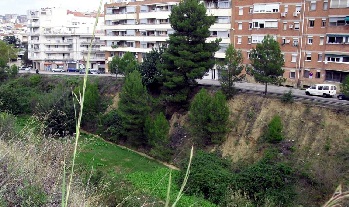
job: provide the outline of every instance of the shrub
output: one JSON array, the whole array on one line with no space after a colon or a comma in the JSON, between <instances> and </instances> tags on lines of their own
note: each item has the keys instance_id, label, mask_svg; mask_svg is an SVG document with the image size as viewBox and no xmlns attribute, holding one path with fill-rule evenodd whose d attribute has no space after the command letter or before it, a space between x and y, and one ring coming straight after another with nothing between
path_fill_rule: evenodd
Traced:
<instances>
[{"instance_id":1,"label":"shrub","mask_svg":"<svg viewBox=\"0 0 349 207\"><path fill-rule=\"evenodd\" d=\"M281 97L281 101L284 103L293 103L294 101L294 99L292 95L292 91L290 89L288 92L283 94Z\"/></svg>"},{"instance_id":2,"label":"shrub","mask_svg":"<svg viewBox=\"0 0 349 207\"><path fill-rule=\"evenodd\" d=\"M109 112L103 115L102 114L100 118L101 122L100 120L99 130L98 128L99 133L103 135L103 137L104 137L112 141L117 141L120 136L120 133L122 129L121 120L117 110L113 110Z\"/></svg>"},{"instance_id":3,"label":"shrub","mask_svg":"<svg viewBox=\"0 0 349 207\"><path fill-rule=\"evenodd\" d=\"M186 187L186 193L197 196L201 196L210 201L216 204L218 204L224 200L229 185L231 180L230 162L222 158L215 154L202 151L197 151L193 157L189 176ZM183 169L180 173L178 185L180 185L185 175L186 169ZM184 166L186 166L186 162L184 162Z\"/></svg>"},{"instance_id":4,"label":"shrub","mask_svg":"<svg viewBox=\"0 0 349 207\"><path fill-rule=\"evenodd\" d=\"M151 118L148 118L145 123L145 133L147 137L148 142L152 149L151 148L150 154L156 158L163 159L161 160L168 161L171 157L172 151L170 147L169 130L169 124L164 114L163 113L159 113L155 118L155 120L151 120Z\"/></svg>"},{"instance_id":5,"label":"shrub","mask_svg":"<svg viewBox=\"0 0 349 207\"><path fill-rule=\"evenodd\" d=\"M272 143L277 143L283 140L283 136L282 131L283 127L281 117L277 115L275 116L274 116L270 122L267 127L266 133L264 134L264 138L267 142Z\"/></svg>"},{"instance_id":6,"label":"shrub","mask_svg":"<svg viewBox=\"0 0 349 207\"><path fill-rule=\"evenodd\" d=\"M254 201L257 206L261 206L264 202L268 201L276 204L280 206L290 206L295 196L295 193L293 187L294 173L291 167L284 163L274 163L267 159L263 159L237 174L233 178L233 186L235 187L234 191L241 191L247 193L248 197L254 200Z\"/></svg>"}]
</instances>

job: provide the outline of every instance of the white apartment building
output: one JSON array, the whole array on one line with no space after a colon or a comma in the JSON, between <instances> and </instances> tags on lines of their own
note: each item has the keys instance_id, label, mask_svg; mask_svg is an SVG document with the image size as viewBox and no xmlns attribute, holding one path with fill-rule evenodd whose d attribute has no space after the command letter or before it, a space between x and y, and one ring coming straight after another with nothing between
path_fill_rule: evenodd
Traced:
<instances>
[{"instance_id":1,"label":"white apartment building","mask_svg":"<svg viewBox=\"0 0 349 207\"><path fill-rule=\"evenodd\" d=\"M134 53L136 58L140 61L142 61L143 54L152 50L152 48L157 48L164 44L170 34L174 32L169 22L169 17L172 7L180 2L177 0L148 0L146 1L138 0L122 1L118 0L105 5L105 36L101 36L101 40L105 40L106 45L100 49L105 52L107 62L112 60L113 56L117 55L121 57L127 51ZM230 42L231 26L231 20L232 12L230 0L221 0L217 2L203 2L207 9L207 14L215 16L217 22L210 28L211 36L207 41L212 41L218 38L222 38L221 44L221 48L215 55L216 58L224 58L226 48ZM213 68L205 78L209 78L218 79L217 73Z\"/></svg>"},{"instance_id":2,"label":"white apartment building","mask_svg":"<svg viewBox=\"0 0 349 207\"><path fill-rule=\"evenodd\" d=\"M99 23L96 29L95 36L91 49L90 61L90 65L86 65L88 57L88 50L92 37L95 21L96 14L89 14L77 12L73 12L62 8L42 8L37 10L29 10L27 14L28 18L28 29L29 33L28 40L28 58L33 61L33 68L36 69L49 71L53 68L62 68L68 70L74 70L86 67L102 70L104 70L105 64L105 56L104 51L100 51L100 47L104 46L104 41L99 40L103 33L101 27L104 17L100 17Z\"/></svg>"}]
</instances>

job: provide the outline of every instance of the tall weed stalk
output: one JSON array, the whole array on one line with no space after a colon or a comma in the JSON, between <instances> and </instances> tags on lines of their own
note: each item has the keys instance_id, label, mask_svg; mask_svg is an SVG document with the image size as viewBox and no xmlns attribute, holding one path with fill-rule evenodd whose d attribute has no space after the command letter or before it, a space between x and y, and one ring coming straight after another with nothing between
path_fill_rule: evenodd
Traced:
<instances>
[{"instance_id":1,"label":"tall weed stalk","mask_svg":"<svg viewBox=\"0 0 349 207\"><path fill-rule=\"evenodd\" d=\"M83 109L85 94L86 87L89 69L90 68L87 68L84 75L82 92L79 93L79 96L73 92L73 94L77 101L80 107L77 121L76 126L76 132L74 149L73 154L71 170L68 183L65 197L65 201L64 205L61 206L63 207L67 207L68 205L69 198L71 187L71 186L73 179L74 170L75 162L77 151L78 142L80 135L80 129L82 117ZM90 44L89 44L87 60L87 65L91 64L90 63L90 57L92 46L93 41L95 37L95 33L98 22L98 19L101 12L102 4L103 0L100 0L100 3L96 17L94 26L93 31L93 33ZM75 114L75 118L76 116L76 109L74 104Z\"/></svg>"}]
</instances>

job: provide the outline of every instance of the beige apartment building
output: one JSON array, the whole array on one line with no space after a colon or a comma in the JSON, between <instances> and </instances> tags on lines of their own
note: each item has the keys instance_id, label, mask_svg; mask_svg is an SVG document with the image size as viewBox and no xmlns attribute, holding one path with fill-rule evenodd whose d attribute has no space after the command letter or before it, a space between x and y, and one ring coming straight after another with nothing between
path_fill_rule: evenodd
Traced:
<instances>
[{"instance_id":1,"label":"beige apartment building","mask_svg":"<svg viewBox=\"0 0 349 207\"><path fill-rule=\"evenodd\" d=\"M208 41L217 38L222 38L221 49L215 54L215 58L224 58L226 48L230 43L243 51L244 61L248 65L250 50L263 40L264 36L268 34L273 35L280 44L285 59L284 76L287 80L284 84L295 87L308 86L315 83L331 82L339 84L349 72L349 0L323 0L313 1L287 0L281 1L271 0L267 1L257 0L232 1L228 0L214 0L212 1L203 1L208 14L216 17L216 23L210 28L211 36ZM173 6L179 4L177 0L154 0L138 1L118 0L105 5L105 35L100 38L106 41L105 46L100 48L105 52L107 63L115 55L121 56L127 51L133 52L140 62L144 53L148 52L154 47L158 47L164 44L169 34L173 33L168 17ZM213 68L205 78L214 79L218 78L217 72Z\"/></svg>"}]
</instances>

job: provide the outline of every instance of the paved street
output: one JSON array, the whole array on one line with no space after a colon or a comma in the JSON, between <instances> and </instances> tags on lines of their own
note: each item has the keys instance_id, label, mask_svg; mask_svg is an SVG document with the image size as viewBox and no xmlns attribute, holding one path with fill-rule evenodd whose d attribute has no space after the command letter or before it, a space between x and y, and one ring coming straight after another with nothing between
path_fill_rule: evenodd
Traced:
<instances>
[{"instance_id":1,"label":"paved street","mask_svg":"<svg viewBox=\"0 0 349 207\"><path fill-rule=\"evenodd\" d=\"M305 91L303 90L292 88L282 86L268 85L268 92L279 93L281 94L286 93L291 90L294 95L301 97L310 97L306 95L305 96ZM241 83L235 83L236 87L240 89L242 89L258 91L264 92L265 86L261 84L255 83L251 83L243 82ZM40 71L40 74L51 75L77 75L82 76L85 74L80 74L76 72L56 72ZM215 80L208 79L204 79L202 80L198 80L199 84L216 85L220 85L219 81ZM349 101L342 100L338 100L336 97L332 98L324 98L322 97L310 96L314 99L318 99L339 102L347 102ZM115 74L89 74L89 76L111 76L115 77ZM35 73L35 69L30 71L20 71L20 73ZM123 77L119 75L118 77Z\"/></svg>"}]
</instances>

